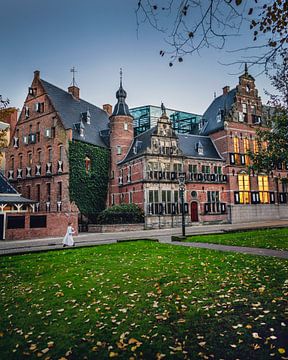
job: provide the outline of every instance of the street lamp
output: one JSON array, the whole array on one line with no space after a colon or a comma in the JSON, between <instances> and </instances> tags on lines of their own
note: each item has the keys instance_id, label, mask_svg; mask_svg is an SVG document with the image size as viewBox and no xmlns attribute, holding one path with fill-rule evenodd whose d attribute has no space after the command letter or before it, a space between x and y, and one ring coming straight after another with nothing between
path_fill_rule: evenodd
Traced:
<instances>
[{"instance_id":1,"label":"street lamp","mask_svg":"<svg viewBox=\"0 0 288 360\"><path fill-rule=\"evenodd\" d=\"M184 204L184 200L185 182L185 176L184 174L180 174L178 178L179 184L179 188L181 204L182 212L182 236L185 237L185 217Z\"/></svg>"}]
</instances>

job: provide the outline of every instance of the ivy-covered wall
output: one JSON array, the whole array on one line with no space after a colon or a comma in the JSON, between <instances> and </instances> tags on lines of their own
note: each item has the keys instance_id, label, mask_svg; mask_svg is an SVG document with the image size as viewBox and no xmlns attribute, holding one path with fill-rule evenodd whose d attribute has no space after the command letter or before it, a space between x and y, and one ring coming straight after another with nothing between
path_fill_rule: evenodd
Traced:
<instances>
[{"instance_id":1,"label":"ivy-covered wall","mask_svg":"<svg viewBox=\"0 0 288 360\"><path fill-rule=\"evenodd\" d=\"M69 142L69 160L70 174L69 185L70 199L76 203L81 213L87 216L92 220L95 219L96 215L104 209L106 205L106 200L108 188L110 155L109 150L104 149L85 143L77 141ZM91 160L91 167L90 171L86 172L85 161L86 156Z\"/></svg>"}]
</instances>

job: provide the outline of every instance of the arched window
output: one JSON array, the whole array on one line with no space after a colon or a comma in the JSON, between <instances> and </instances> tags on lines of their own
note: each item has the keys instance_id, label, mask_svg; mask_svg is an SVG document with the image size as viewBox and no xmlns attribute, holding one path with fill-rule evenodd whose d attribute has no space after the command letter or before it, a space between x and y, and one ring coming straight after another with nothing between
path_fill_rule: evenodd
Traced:
<instances>
[{"instance_id":1,"label":"arched window","mask_svg":"<svg viewBox=\"0 0 288 360\"><path fill-rule=\"evenodd\" d=\"M47 149L48 153L48 159L47 159L49 163L52 163L53 158L53 154L52 147L50 147Z\"/></svg>"},{"instance_id":2,"label":"arched window","mask_svg":"<svg viewBox=\"0 0 288 360\"><path fill-rule=\"evenodd\" d=\"M11 166L10 167L11 170L14 170L14 162L15 164L14 156L11 156L10 161Z\"/></svg>"},{"instance_id":3,"label":"arched window","mask_svg":"<svg viewBox=\"0 0 288 360\"><path fill-rule=\"evenodd\" d=\"M19 168L21 169L23 165L23 155L21 154L19 154Z\"/></svg>"},{"instance_id":4,"label":"arched window","mask_svg":"<svg viewBox=\"0 0 288 360\"><path fill-rule=\"evenodd\" d=\"M31 167L32 165L32 152L28 152L27 157L27 163L28 167Z\"/></svg>"},{"instance_id":5,"label":"arched window","mask_svg":"<svg viewBox=\"0 0 288 360\"><path fill-rule=\"evenodd\" d=\"M63 161L64 159L64 146L63 145L59 145L59 161Z\"/></svg>"},{"instance_id":6,"label":"arched window","mask_svg":"<svg viewBox=\"0 0 288 360\"><path fill-rule=\"evenodd\" d=\"M91 170L91 160L87 155L85 158L85 168L87 175Z\"/></svg>"},{"instance_id":7,"label":"arched window","mask_svg":"<svg viewBox=\"0 0 288 360\"><path fill-rule=\"evenodd\" d=\"M40 164L41 164L42 158L42 151L43 150L39 149L37 151L37 163Z\"/></svg>"}]
</instances>

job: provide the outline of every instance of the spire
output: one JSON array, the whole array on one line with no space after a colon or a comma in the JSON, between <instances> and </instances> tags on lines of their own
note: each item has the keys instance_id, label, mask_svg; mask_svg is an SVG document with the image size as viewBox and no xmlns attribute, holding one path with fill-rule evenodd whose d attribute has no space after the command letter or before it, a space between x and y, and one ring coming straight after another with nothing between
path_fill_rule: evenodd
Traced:
<instances>
[{"instance_id":1,"label":"spire","mask_svg":"<svg viewBox=\"0 0 288 360\"><path fill-rule=\"evenodd\" d=\"M116 93L116 97L118 101L114 108L114 110L112 114L112 116L131 116L128 106L125 101L127 94L125 90L124 91L122 83L123 77L122 67L121 69L120 67L120 85L118 90Z\"/></svg>"},{"instance_id":2,"label":"spire","mask_svg":"<svg viewBox=\"0 0 288 360\"><path fill-rule=\"evenodd\" d=\"M247 77L248 73L248 67L246 61L245 63L245 74Z\"/></svg>"}]
</instances>

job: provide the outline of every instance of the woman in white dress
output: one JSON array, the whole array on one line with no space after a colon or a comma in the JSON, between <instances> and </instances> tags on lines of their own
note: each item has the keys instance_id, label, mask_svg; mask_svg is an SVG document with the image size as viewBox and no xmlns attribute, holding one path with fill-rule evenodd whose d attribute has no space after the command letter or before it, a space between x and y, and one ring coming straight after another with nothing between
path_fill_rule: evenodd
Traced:
<instances>
[{"instance_id":1,"label":"woman in white dress","mask_svg":"<svg viewBox=\"0 0 288 360\"><path fill-rule=\"evenodd\" d=\"M73 238L73 236L72 236L75 232L72 226L72 223L70 222L69 221L66 233L63 239L63 247L68 246L75 246Z\"/></svg>"}]
</instances>

